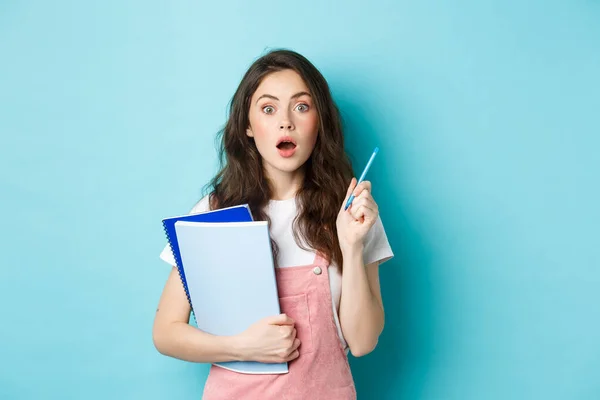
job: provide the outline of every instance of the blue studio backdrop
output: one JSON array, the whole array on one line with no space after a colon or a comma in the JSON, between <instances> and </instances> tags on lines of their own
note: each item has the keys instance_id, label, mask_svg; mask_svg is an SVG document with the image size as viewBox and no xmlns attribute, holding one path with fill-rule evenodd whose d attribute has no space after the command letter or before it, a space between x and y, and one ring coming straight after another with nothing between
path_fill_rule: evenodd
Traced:
<instances>
[{"instance_id":1,"label":"blue studio backdrop","mask_svg":"<svg viewBox=\"0 0 600 400\"><path fill-rule=\"evenodd\" d=\"M382 291L386 307L386 328L374 353L351 361L360 399L481 400L600 399L600 290L600 178L600 2L594 0L364 1L293 2L25 1L0 1L0 194L2 224L0 243L0 399L199 399L209 367L163 357L153 348L151 331L155 308L169 268L157 257L165 243L160 218L185 213L199 198L201 188L217 170L214 136L225 121L227 105L247 66L267 49L282 47L298 50L315 63L328 80L345 119L348 149L358 174L375 146L382 149L368 176L396 257L381 268Z\"/></svg>"}]
</instances>

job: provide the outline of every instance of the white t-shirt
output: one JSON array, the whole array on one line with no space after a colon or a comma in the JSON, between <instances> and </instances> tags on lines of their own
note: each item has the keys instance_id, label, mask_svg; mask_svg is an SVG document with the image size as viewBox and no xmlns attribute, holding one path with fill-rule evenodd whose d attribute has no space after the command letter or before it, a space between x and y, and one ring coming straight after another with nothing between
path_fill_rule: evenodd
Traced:
<instances>
[{"instance_id":1,"label":"white t-shirt","mask_svg":"<svg viewBox=\"0 0 600 400\"><path fill-rule=\"evenodd\" d=\"M270 200L265 211L270 218L270 232L278 247L278 266L282 268L294 266L311 264L314 260L316 253L312 251L306 251L298 246L293 235L293 221L297 213L296 198L285 200ZM363 258L365 265L376 262L383 263L394 256L379 216L365 238ZM339 336L344 349L348 351L347 344L343 336L339 320L338 314L341 295L342 277L340 272L336 265L332 263L328 268L332 302L333 313ZM192 209L189 213L197 213L209 210L209 198L205 195ZM175 262L168 244L167 244L161 253L159 257L170 265L174 266Z\"/></svg>"}]
</instances>

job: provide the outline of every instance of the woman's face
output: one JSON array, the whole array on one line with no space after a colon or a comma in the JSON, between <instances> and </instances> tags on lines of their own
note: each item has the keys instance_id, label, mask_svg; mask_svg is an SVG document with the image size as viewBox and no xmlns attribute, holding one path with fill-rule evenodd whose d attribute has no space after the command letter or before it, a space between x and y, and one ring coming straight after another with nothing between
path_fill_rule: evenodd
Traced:
<instances>
[{"instance_id":1,"label":"woman's face","mask_svg":"<svg viewBox=\"0 0 600 400\"><path fill-rule=\"evenodd\" d=\"M280 175L281 173L293 174L299 171L311 155L316 142L318 130L318 114L307 86L299 74L292 70L283 70L267 75L262 81L252 97L249 112L249 126L247 130L247 135L254 138L257 148L263 159L263 165L268 176Z\"/></svg>"}]
</instances>

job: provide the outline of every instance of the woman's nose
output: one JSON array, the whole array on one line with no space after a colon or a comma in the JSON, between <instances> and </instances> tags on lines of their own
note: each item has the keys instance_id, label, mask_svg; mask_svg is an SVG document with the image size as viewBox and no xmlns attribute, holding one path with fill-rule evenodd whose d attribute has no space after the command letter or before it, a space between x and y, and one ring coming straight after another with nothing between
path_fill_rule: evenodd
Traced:
<instances>
[{"instance_id":1,"label":"woman's nose","mask_svg":"<svg viewBox=\"0 0 600 400\"><path fill-rule=\"evenodd\" d=\"M294 129L294 125L289 115L284 115L286 116L281 116L284 117L282 120L279 125L280 126L280 130L292 130Z\"/></svg>"}]
</instances>

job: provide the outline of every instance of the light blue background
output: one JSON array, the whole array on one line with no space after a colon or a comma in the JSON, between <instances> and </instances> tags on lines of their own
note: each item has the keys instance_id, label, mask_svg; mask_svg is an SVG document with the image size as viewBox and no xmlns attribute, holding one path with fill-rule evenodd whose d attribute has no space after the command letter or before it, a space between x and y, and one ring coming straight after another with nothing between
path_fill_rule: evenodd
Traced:
<instances>
[{"instance_id":1,"label":"light blue background","mask_svg":"<svg viewBox=\"0 0 600 400\"><path fill-rule=\"evenodd\" d=\"M463 1L458 2L410 1L279 2L29 1L4 0L0 4L0 191L2 221L0 295L0 399L131 399L200 398L207 367L167 358L154 351L150 327L168 267L157 258L164 244L160 218L188 211L215 170L214 134L225 121L227 103L247 66L267 48L288 47L304 53L323 71L346 118L349 151L359 171L376 144L382 149L369 175L396 258L382 268L381 279L387 314L387 327L374 354L351 361L361 399L600 399L600 248L599 244L600 4L597 0Z\"/></svg>"}]
</instances>

